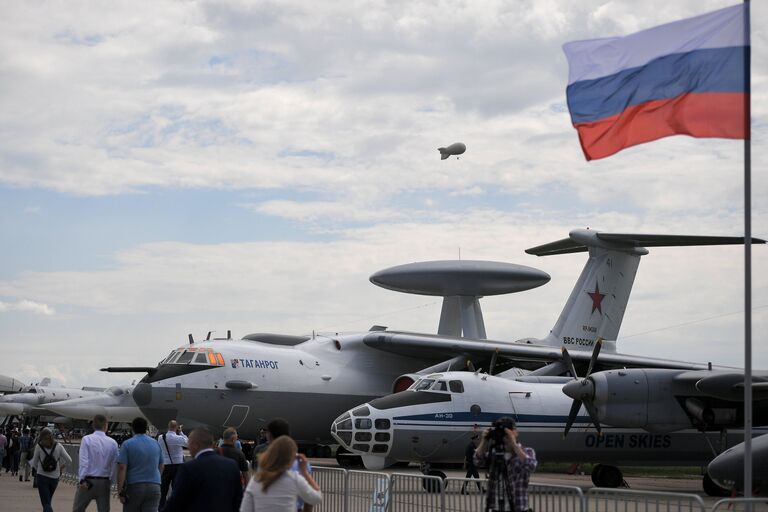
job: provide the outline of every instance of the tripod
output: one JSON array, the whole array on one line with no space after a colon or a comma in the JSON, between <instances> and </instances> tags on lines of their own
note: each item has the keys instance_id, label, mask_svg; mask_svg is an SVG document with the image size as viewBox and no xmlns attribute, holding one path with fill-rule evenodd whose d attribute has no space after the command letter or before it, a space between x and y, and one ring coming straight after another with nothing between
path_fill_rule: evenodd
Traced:
<instances>
[{"instance_id":1,"label":"tripod","mask_svg":"<svg viewBox=\"0 0 768 512\"><path fill-rule=\"evenodd\" d=\"M513 496L513 491L509 484L507 465L505 458L504 442L498 444L494 442L489 451L488 488L484 512L514 512L515 508Z\"/></svg>"}]
</instances>

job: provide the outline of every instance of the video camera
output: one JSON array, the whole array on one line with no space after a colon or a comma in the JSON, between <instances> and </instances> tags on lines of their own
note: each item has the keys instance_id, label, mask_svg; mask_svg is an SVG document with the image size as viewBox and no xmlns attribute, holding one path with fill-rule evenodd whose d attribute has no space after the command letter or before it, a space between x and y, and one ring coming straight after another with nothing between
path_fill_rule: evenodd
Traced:
<instances>
[{"instance_id":1,"label":"video camera","mask_svg":"<svg viewBox=\"0 0 768 512\"><path fill-rule=\"evenodd\" d=\"M506 436L506 429L512 429L516 428L516 424L513 418L507 417L503 417L494 421L490 430L489 439L491 446L504 451L504 440Z\"/></svg>"}]
</instances>

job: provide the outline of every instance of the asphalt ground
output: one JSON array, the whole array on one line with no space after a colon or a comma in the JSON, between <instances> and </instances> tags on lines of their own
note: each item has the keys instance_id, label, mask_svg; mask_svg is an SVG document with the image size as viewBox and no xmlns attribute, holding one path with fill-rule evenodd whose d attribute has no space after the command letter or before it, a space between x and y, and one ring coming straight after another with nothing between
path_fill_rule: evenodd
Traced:
<instances>
[{"instance_id":1,"label":"asphalt ground","mask_svg":"<svg viewBox=\"0 0 768 512\"><path fill-rule=\"evenodd\" d=\"M39 512L42 508L37 490L32 487L32 482L19 482L18 477L14 477L4 471L0 475L0 512ZM72 510L76 488L76 486L64 481L60 481L53 498L52 507L54 511L67 512ZM111 510L122 511L122 504L115 498L111 499ZM96 510L95 502L92 502L88 510Z\"/></svg>"}]
</instances>

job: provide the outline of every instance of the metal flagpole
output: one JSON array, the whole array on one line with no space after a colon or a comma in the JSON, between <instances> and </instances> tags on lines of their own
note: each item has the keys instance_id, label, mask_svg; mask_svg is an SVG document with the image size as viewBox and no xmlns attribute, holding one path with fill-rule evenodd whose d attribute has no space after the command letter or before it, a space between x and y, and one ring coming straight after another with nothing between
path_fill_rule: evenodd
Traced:
<instances>
[{"instance_id":1,"label":"metal flagpole","mask_svg":"<svg viewBox=\"0 0 768 512\"><path fill-rule=\"evenodd\" d=\"M745 266L745 347L744 414L744 498L752 498L752 371L751 322L752 318L751 289L751 130L751 40L747 46L745 43L744 64L745 96L744 105L745 128L744 149L744 188ZM751 34L750 17L750 0L744 0L746 14L745 29L747 37ZM751 504L748 504L748 510L751 510Z\"/></svg>"}]
</instances>

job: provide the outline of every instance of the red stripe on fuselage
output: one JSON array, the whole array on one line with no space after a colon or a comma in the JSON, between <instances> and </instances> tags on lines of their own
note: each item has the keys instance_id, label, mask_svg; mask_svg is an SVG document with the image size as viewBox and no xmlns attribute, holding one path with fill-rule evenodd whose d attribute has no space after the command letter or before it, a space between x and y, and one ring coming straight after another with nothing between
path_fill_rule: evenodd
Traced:
<instances>
[{"instance_id":1,"label":"red stripe on fuselage","mask_svg":"<svg viewBox=\"0 0 768 512\"><path fill-rule=\"evenodd\" d=\"M578 132L583 151L588 160L603 158L611 155L625 148L673 135L687 135L699 138L717 138L740 139L749 138L749 124L745 122L745 93L687 93L674 98L652 101L629 107L619 114L595 122L581 123L574 125Z\"/></svg>"}]
</instances>

